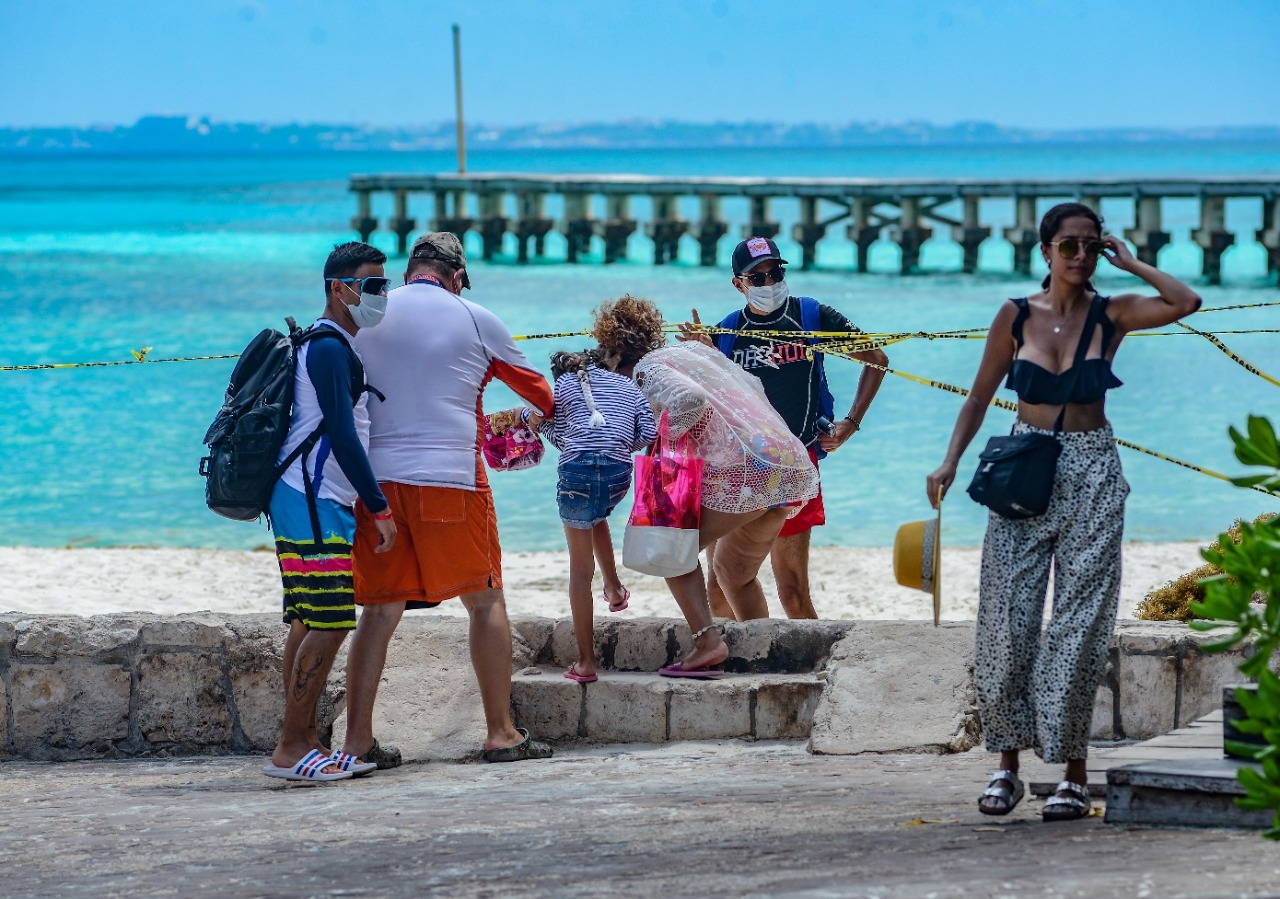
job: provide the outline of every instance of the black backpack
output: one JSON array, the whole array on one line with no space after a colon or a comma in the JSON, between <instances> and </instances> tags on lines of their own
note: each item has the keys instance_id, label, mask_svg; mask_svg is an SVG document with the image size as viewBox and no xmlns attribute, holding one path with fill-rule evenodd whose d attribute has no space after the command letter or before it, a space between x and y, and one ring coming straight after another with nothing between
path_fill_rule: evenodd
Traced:
<instances>
[{"instance_id":1,"label":"black backpack","mask_svg":"<svg viewBox=\"0 0 1280 899\"><path fill-rule=\"evenodd\" d=\"M213 512L233 520L252 521L266 513L276 481L299 456L305 458L326 430L324 421L278 464L276 460L289 432L294 395L294 382L298 349L311 340L337 338L350 348L344 336L330 327L313 327L302 330L291 317L285 319L290 331L287 336L272 328L261 331L245 349L233 370L222 407L203 439L210 453L200 460L199 473L206 478L206 503ZM352 391L353 405L366 390L382 397L376 389L365 384L363 366L352 349L353 375ZM318 516L310 476L303 464L304 482L316 540L320 541Z\"/></svg>"}]
</instances>

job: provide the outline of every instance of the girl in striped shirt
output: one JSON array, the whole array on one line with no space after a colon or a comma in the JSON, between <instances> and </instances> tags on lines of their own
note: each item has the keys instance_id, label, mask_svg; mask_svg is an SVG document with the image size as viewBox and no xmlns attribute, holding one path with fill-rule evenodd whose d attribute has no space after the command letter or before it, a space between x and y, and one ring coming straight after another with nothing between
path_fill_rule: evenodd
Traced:
<instances>
[{"instance_id":1,"label":"girl in striped shirt","mask_svg":"<svg viewBox=\"0 0 1280 899\"><path fill-rule=\"evenodd\" d=\"M564 677L586 684L597 680L594 655L592 582L597 561L604 579L604 599L613 613L627 609L630 593L618 578L608 516L631 488L632 454L656 440L656 425L650 404L631 379L615 373L600 365L602 353L599 349L580 353L555 353L551 360L554 388L554 418L544 421L535 411L525 408L521 416L561 451L558 469L557 504L566 535L570 559L569 595L579 656Z\"/></svg>"}]
</instances>

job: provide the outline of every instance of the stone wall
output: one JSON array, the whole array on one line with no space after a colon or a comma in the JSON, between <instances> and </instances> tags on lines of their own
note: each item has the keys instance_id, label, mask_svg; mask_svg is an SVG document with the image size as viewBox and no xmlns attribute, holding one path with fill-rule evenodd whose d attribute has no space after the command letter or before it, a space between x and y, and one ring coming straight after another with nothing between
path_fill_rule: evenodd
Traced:
<instances>
[{"instance_id":1,"label":"stone wall","mask_svg":"<svg viewBox=\"0 0 1280 899\"><path fill-rule=\"evenodd\" d=\"M709 682L670 681L651 674L687 650L690 632L682 622L666 619L608 619L596 625L597 654L604 670L598 683L580 686L560 676L576 653L570 620L514 619L513 707L517 723L552 741L636 742L735 737L754 739L810 737L814 752L963 751L981 742L972 683L972 622L947 623L936 629L922 622L794 622L773 620L723 626L732 653L726 669L741 676ZM0 614L0 758L65 759L267 751L274 745L281 713L283 627L273 615L117 615L86 618ZM409 615L393 642L380 692L375 731L384 742L397 743L409 759L461 759L476 755L484 734L483 719L469 660L465 619ZM1239 681L1240 652L1209 656L1198 647L1209 639L1175 623L1124 622L1118 627L1094 716L1095 739L1143 739L1184 725L1220 706L1221 686ZM345 656L340 656L320 707L324 738L342 738Z\"/></svg>"}]
</instances>

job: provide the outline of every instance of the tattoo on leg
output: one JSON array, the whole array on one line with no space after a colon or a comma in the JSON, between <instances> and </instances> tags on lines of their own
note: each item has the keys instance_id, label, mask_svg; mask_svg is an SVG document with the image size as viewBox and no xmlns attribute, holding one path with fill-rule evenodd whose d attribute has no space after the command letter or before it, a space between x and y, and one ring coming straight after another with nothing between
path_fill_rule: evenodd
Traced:
<instances>
[{"instance_id":1,"label":"tattoo on leg","mask_svg":"<svg viewBox=\"0 0 1280 899\"><path fill-rule=\"evenodd\" d=\"M298 700L305 698L311 679L323 668L323 659L317 656L308 670L303 670L301 664L303 660L299 658L298 669L294 684L294 697Z\"/></svg>"}]
</instances>

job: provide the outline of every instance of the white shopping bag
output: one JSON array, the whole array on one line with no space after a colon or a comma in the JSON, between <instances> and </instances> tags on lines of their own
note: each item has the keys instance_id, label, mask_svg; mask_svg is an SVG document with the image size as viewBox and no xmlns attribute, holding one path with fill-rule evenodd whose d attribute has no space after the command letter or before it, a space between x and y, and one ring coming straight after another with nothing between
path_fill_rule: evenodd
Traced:
<instances>
[{"instance_id":1,"label":"white shopping bag","mask_svg":"<svg viewBox=\"0 0 1280 899\"><path fill-rule=\"evenodd\" d=\"M632 570L665 578L682 575L694 570L698 566L699 543L699 531L691 529L667 527L643 526L628 524L624 532L623 565Z\"/></svg>"}]
</instances>

